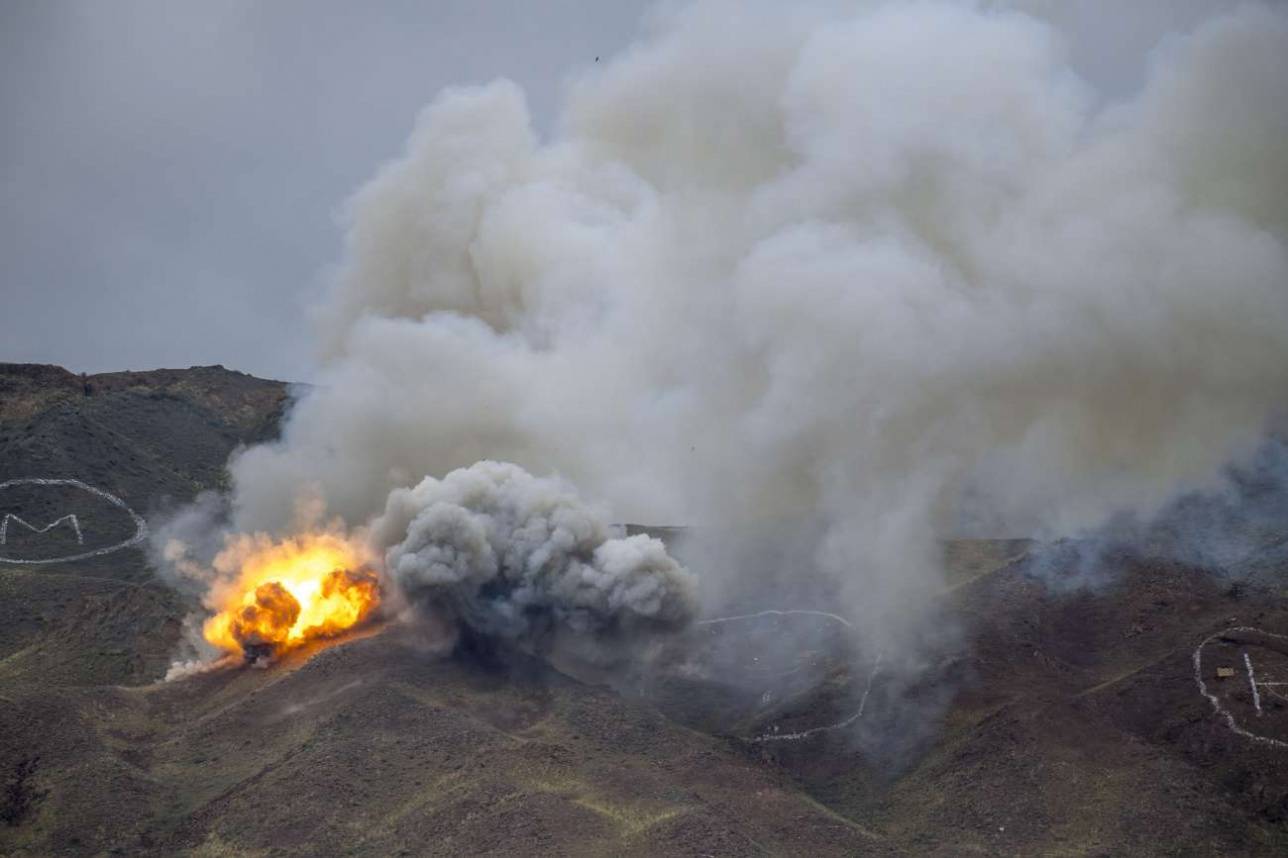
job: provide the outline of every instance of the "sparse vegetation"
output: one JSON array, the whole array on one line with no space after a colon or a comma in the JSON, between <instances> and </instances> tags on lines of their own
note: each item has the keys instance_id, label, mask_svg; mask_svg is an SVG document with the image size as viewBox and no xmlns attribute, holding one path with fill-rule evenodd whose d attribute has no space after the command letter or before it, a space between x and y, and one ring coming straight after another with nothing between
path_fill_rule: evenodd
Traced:
<instances>
[{"instance_id":1,"label":"sparse vegetation","mask_svg":"<svg viewBox=\"0 0 1288 858\"><path fill-rule=\"evenodd\" d=\"M39 789L34 782L40 756L34 755L17 760L14 765L9 779L0 795L0 821L11 827L15 827L23 823L34 811L36 807L47 794L47 790Z\"/></svg>"}]
</instances>

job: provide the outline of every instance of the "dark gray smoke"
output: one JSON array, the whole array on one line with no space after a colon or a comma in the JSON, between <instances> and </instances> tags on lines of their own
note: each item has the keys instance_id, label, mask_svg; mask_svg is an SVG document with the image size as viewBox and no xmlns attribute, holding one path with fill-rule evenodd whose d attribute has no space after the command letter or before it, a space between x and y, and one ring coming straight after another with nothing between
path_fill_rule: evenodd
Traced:
<instances>
[{"instance_id":1,"label":"dark gray smoke","mask_svg":"<svg viewBox=\"0 0 1288 858\"><path fill-rule=\"evenodd\" d=\"M604 513L581 500L570 487L554 479L535 477L513 464L485 461L448 473L442 480L428 477L413 488L392 491L383 514L372 524L371 539L385 550L387 575L409 600L445 609L479 634L537 644L556 629L582 635L612 637L636 632L676 630L689 622L697 612L696 579L670 556L662 542L649 536L616 537Z\"/></svg>"}]
</instances>

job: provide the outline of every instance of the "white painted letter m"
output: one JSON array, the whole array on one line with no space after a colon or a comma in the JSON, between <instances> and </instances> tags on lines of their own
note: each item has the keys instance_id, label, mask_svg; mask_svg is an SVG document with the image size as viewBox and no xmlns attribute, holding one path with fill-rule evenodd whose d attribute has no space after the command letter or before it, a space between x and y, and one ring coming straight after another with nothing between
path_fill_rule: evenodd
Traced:
<instances>
[{"instance_id":1,"label":"white painted letter m","mask_svg":"<svg viewBox=\"0 0 1288 858\"><path fill-rule=\"evenodd\" d=\"M69 523L76 537L77 543L84 545L83 537L76 514L65 515L42 527L35 527L17 515L7 512L0 523L0 545L7 545L8 529L11 521L16 522L34 533L44 533L65 522Z\"/></svg>"}]
</instances>

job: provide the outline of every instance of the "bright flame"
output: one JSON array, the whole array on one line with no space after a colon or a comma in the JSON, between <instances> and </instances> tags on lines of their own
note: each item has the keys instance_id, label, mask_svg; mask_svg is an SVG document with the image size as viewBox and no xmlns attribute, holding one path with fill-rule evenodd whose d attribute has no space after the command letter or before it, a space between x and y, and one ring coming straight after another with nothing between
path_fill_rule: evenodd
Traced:
<instances>
[{"instance_id":1,"label":"bright flame","mask_svg":"<svg viewBox=\"0 0 1288 858\"><path fill-rule=\"evenodd\" d=\"M203 635L208 642L226 651L251 657L278 654L310 640L334 637L368 620L380 601L379 577L368 565L368 555L360 544L332 533L298 535L278 542L262 534L234 538L216 560L216 567L236 572L234 580L213 592L208 601L216 613L204 624Z\"/></svg>"}]
</instances>

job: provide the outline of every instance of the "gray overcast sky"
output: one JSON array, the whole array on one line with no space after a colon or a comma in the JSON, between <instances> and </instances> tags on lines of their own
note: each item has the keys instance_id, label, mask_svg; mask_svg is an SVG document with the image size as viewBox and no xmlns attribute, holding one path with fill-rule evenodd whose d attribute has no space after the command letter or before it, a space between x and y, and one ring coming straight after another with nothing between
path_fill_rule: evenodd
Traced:
<instances>
[{"instance_id":1,"label":"gray overcast sky","mask_svg":"<svg viewBox=\"0 0 1288 858\"><path fill-rule=\"evenodd\" d=\"M336 207L385 160L398 153L418 111L442 86L510 77L525 88L539 125L550 128L566 75L622 48L635 34L646 0L459 0L355 2L340 0L177 2L173 0L0 0L0 360L58 363L83 372L218 363L262 375L292 379L309 378L309 344L301 310L321 288L324 269L339 257ZM1047 11L1072 35L1074 60L1085 77L1110 90L1134 87L1163 17L1185 27L1220 0L1015 0L1014 4Z\"/></svg>"},{"instance_id":2,"label":"gray overcast sky","mask_svg":"<svg viewBox=\"0 0 1288 858\"><path fill-rule=\"evenodd\" d=\"M60 2L56 0L0 0L0 360L56 363L84 371L216 363L271 377L303 378L308 374L309 347L300 310L320 288L323 269L340 254L336 207L385 160L398 153L418 111L442 86L510 77L526 88L537 122L549 127L565 75L628 44L646 3L535 2L516 0L357 3L346 0L274 0L270 2Z\"/></svg>"}]
</instances>

